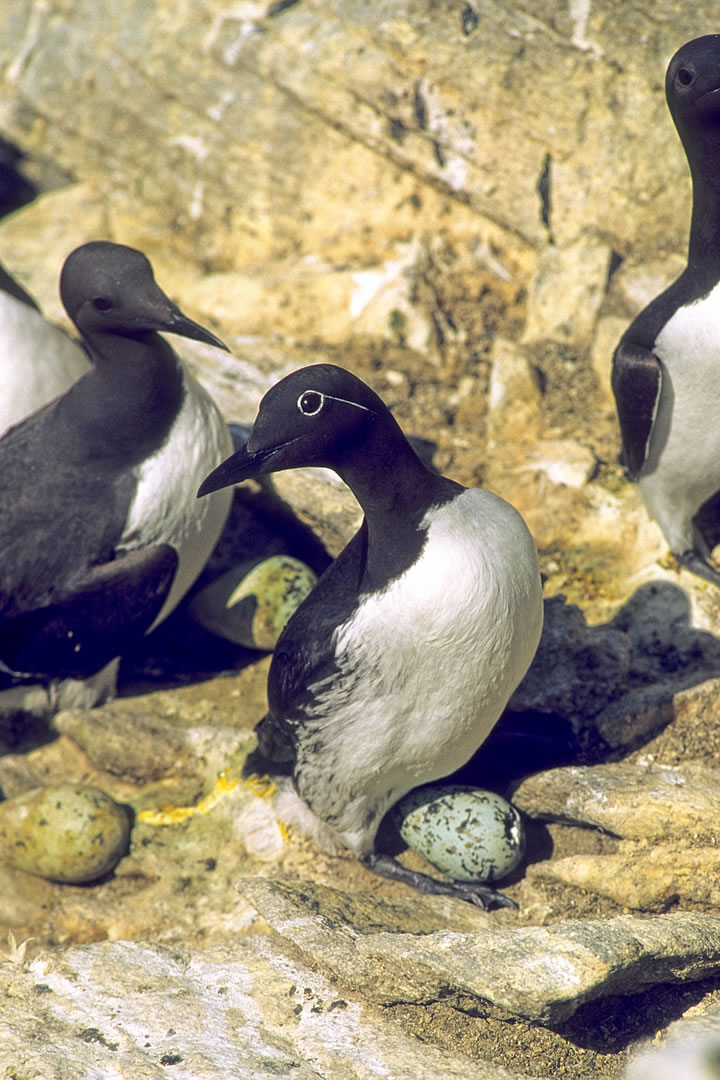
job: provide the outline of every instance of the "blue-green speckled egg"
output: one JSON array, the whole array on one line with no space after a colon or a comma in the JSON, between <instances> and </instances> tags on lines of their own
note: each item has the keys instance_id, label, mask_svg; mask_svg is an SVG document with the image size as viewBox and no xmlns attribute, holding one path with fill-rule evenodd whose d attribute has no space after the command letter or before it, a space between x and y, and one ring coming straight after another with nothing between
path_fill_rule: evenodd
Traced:
<instances>
[{"instance_id":1,"label":"blue-green speckled egg","mask_svg":"<svg viewBox=\"0 0 720 1080\"><path fill-rule=\"evenodd\" d=\"M494 882L508 875L521 861L525 847L525 834L521 816L514 806L497 794L486 790L458 785L426 786L411 791L394 807L393 814L400 833L405 842L437 868L459 881L473 881Z\"/></svg>"}]
</instances>

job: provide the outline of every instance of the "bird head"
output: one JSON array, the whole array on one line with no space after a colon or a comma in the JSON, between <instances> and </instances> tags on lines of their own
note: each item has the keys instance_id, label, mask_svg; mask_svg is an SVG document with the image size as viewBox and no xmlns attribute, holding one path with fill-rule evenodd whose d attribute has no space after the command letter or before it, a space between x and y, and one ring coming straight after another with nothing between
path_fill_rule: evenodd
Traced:
<instances>
[{"instance_id":1,"label":"bird head","mask_svg":"<svg viewBox=\"0 0 720 1080\"><path fill-rule=\"evenodd\" d=\"M66 259L60 276L60 294L67 313L83 336L91 339L98 334L114 334L131 337L154 331L170 332L224 349L228 349L219 338L183 314L156 284L151 264L143 253L127 246L109 242L91 242L78 247Z\"/></svg>"},{"instance_id":2,"label":"bird head","mask_svg":"<svg viewBox=\"0 0 720 1080\"><path fill-rule=\"evenodd\" d=\"M326 363L306 367L290 374L273 386L264 396L245 448L238 451L219 466L205 479L198 492L199 496L252 477L286 469L308 466L338 467L348 453L352 453L367 436L369 429L383 417L390 418L390 413L379 397L362 381L342 368Z\"/></svg>"},{"instance_id":3,"label":"bird head","mask_svg":"<svg viewBox=\"0 0 720 1080\"><path fill-rule=\"evenodd\" d=\"M720 34L713 34L694 39L682 46L671 59L666 74L666 97L671 114L683 141L685 134L711 125L720 127Z\"/></svg>"}]
</instances>

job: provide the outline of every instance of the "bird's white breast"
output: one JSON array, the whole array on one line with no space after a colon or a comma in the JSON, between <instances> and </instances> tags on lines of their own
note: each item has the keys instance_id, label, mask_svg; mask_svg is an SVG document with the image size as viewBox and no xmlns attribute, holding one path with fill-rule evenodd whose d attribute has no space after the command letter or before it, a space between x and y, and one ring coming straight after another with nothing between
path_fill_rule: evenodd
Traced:
<instances>
[{"instance_id":1,"label":"bird's white breast","mask_svg":"<svg viewBox=\"0 0 720 1080\"><path fill-rule=\"evenodd\" d=\"M43 318L39 312L5 292L0 292L0 437L11 426L17 423L65 391L89 369L90 364L83 349L61 330Z\"/></svg>"},{"instance_id":2,"label":"bird's white breast","mask_svg":"<svg viewBox=\"0 0 720 1080\"><path fill-rule=\"evenodd\" d=\"M425 517L429 537L418 561L380 593L365 598L350 619L336 631L336 661L342 676L314 688L339 775L349 791L363 790L368 799L388 796L388 805L418 784L445 776L465 762L484 741L531 662L539 640L542 623L541 585L535 545L523 519L508 503L486 491L471 488ZM353 808L350 804L341 827L350 846ZM323 817L323 809L316 798L313 807ZM328 798L333 800L332 780L328 781ZM332 772L325 759L322 767Z\"/></svg>"},{"instance_id":3,"label":"bird's white breast","mask_svg":"<svg viewBox=\"0 0 720 1080\"><path fill-rule=\"evenodd\" d=\"M170 592L154 626L174 608L202 570L225 524L232 499L232 488L224 489L200 499L196 498L197 489L206 475L232 452L232 442L227 426L216 405L190 373L184 370L184 396L180 411L164 444L135 470L137 489L119 545L119 550L127 552L158 543L170 543L179 553L178 569Z\"/></svg>"},{"instance_id":4,"label":"bird's white breast","mask_svg":"<svg viewBox=\"0 0 720 1080\"><path fill-rule=\"evenodd\" d=\"M654 351L663 364L662 389L650 442L648 458L638 483L651 512L660 525L672 549L680 552L692 546L690 520L702 503L720 488L720 425L715 421L720 412L720 283L707 296L678 310L668 321L656 339Z\"/></svg>"}]
</instances>

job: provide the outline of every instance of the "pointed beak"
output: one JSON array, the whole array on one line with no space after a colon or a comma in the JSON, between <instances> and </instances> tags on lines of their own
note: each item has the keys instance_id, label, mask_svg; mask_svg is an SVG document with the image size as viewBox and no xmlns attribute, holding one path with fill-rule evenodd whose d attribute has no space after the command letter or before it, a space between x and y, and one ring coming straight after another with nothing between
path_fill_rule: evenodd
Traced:
<instances>
[{"instance_id":1,"label":"pointed beak","mask_svg":"<svg viewBox=\"0 0 720 1080\"><path fill-rule=\"evenodd\" d=\"M170 303L168 316L164 319L160 319L154 329L164 332L172 333L217 347L226 351L230 351L223 341L211 332L183 314L181 310L174 305Z\"/></svg>"},{"instance_id":2,"label":"pointed beak","mask_svg":"<svg viewBox=\"0 0 720 1080\"><path fill-rule=\"evenodd\" d=\"M197 493L198 498L215 491L257 476L275 471L274 466L274 458L290 444L288 442L255 452L249 452L245 446L234 453L211 472L202 483Z\"/></svg>"}]
</instances>

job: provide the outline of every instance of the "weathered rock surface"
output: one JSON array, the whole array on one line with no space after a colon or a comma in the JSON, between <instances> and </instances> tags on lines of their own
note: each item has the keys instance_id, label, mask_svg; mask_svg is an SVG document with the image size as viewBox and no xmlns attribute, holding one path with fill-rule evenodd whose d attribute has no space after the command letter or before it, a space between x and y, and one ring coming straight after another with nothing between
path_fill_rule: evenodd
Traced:
<instances>
[{"instance_id":1,"label":"weathered rock surface","mask_svg":"<svg viewBox=\"0 0 720 1080\"><path fill-rule=\"evenodd\" d=\"M677 664L673 658L672 647L664 653L674 671L673 676L631 690L603 710L595 719L595 727L605 742L614 749L640 747L650 738L672 722L678 736L683 735L682 753L675 752L673 760L692 758L709 750L716 754L716 740L711 727L709 734L711 745L702 742L708 738L707 731L699 741L692 733L700 729L700 722L718 714L720 681L715 678L702 679L696 682L690 665ZM709 674L715 671L714 661L707 669ZM709 635L702 635L705 641L712 640Z\"/></svg>"},{"instance_id":2,"label":"weathered rock surface","mask_svg":"<svg viewBox=\"0 0 720 1080\"><path fill-rule=\"evenodd\" d=\"M563 857L534 848L531 870L510 892L521 902L521 912L483 913L463 903L414 896L401 887L373 879L352 860L323 857L293 835L285 842L267 801L233 780L250 742L248 728L264 708L264 672L253 667L207 684L117 700L98 710L60 713L55 723L63 736L29 753L6 755L0 763L0 784L12 793L70 775L97 784L137 810L131 851L112 879L90 890L39 882L28 889L27 875L2 871L0 916L19 938L35 935L45 948L54 943L136 938L192 945L202 955L207 943L242 942L268 924L302 954L302 963L336 980L333 999L353 1000L361 1008L411 1012L408 1031L421 1031L437 1049L452 1047L452 1032L457 1024L476 1076L489 1056L513 1063L511 1047L519 1022L557 1027L591 1004L653 986L711 978L720 967L717 918L687 911L649 919L607 916L558 922L545 883L566 880L579 895L583 881L562 877ZM705 766L682 771L686 784L666 784L669 805L657 798L658 826L648 808L644 818L649 836L677 815L706 845L690 851L712 855L710 825L701 833L704 809L713 814L712 775ZM598 777L618 771L628 774L627 818L632 820L645 773L676 776L680 770L622 765L598 767ZM583 1064L567 1037L548 1031L547 1062L570 1053L574 1070ZM472 1049L480 1016L484 1023L505 1025L487 1036L497 1051ZM273 937L266 946L276 960L289 947ZM102 1023L76 1022L73 1031L95 1028L113 1043ZM183 1052L162 1041L160 1055ZM529 1029L526 1047L542 1045ZM218 784L218 771L225 770L229 784ZM622 848L604 853L608 859L624 853ZM144 820L145 810L165 824ZM614 897L619 906L638 898ZM715 905L715 895L696 898ZM89 1043L94 1053L104 1044Z\"/></svg>"},{"instance_id":3,"label":"weathered rock surface","mask_svg":"<svg viewBox=\"0 0 720 1080\"><path fill-rule=\"evenodd\" d=\"M649 762L643 765L622 762L586 767L561 768L529 777L513 791L513 802L530 816L595 826L621 837L654 841L669 839L682 840L690 844L717 845L720 841L720 772L696 763L688 763L683 767L668 767Z\"/></svg>"},{"instance_id":4,"label":"weathered rock surface","mask_svg":"<svg viewBox=\"0 0 720 1080\"><path fill-rule=\"evenodd\" d=\"M275 930L290 939L341 983L361 990L373 1000L386 1003L397 999L423 1001L432 996L460 992L476 998L475 1008L522 1016L551 1026L566 1019L588 1000L621 992L632 992L645 984L699 978L720 972L720 917L683 912L652 919L628 916L501 930L491 924L470 934L442 931L421 936L373 929L343 912L344 899L330 890L256 880L243 883L242 890Z\"/></svg>"},{"instance_id":5,"label":"weathered rock surface","mask_svg":"<svg viewBox=\"0 0 720 1080\"><path fill-rule=\"evenodd\" d=\"M114 5L6 0L0 11L0 128L28 153L26 167L45 194L0 225L2 258L53 318L63 320L56 280L64 255L84 240L106 238L143 247L173 298L229 341L233 355L188 344L186 358L233 423L248 426L266 389L287 370L322 360L344 364L373 383L407 431L433 440L436 466L464 483L490 485L524 512L539 545L547 599L546 629L538 658L512 703L515 714L570 730L572 756L587 765L587 783L550 787L531 813L574 809L581 826L530 823L528 862L506 886L521 910L486 914L452 901L431 901L372 878L351 859L326 859L292 834L287 842L265 801L234 781L254 723L263 712L266 665L193 628L182 611L122 665L121 692L138 694L90 714L60 715L54 729L25 723L15 708L0 719L0 783L6 796L57 780L97 783L136 810L131 850L113 878L89 889L51 884L7 868L0 875L0 922L51 955L10 965L0 1060L7 1071L64 1077L113 1068L121 1075L265 1075L282 1068L299 1076L498 1076L500 1069L563 1080L618 1077L627 1045L658 1033L692 1004L704 1010L717 987L717 851L712 784L720 764L720 593L673 565L662 537L616 464L619 438L608 383L611 350L631 318L682 269L689 216L688 172L663 100L666 60L685 39L714 28L715 6L665 0L649 9L600 0L591 4L437 4L304 0L295 4ZM245 487L204 582L244 557L290 552L321 570L357 527L360 511L347 489L326 474L297 471ZM681 1060L688 1073L714 1050L702 1032ZM606 759L630 754L623 786ZM651 919L617 914L629 905L643 912L672 909ZM511 739L501 756L510 767L521 757ZM357 987L341 998L328 973ZM376 1004L393 984L407 996ZM104 943L103 938L143 938L144 945ZM649 1076L671 1068L655 1056ZM59 953L58 944L99 943Z\"/></svg>"},{"instance_id":6,"label":"weathered rock surface","mask_svg":"<svg viewBox=\"0 0 720 1080\"><path fill-rule=\"evenodd\" d=\"M720 772L697 762L687 762L683 767L658 765L647 759L640 761L555 769L526 778L513 793L513 801L531 817L601 829L623 839L613 850L596 853L579 853L542 862L528 868L531 876L544 876L609 897L619 905L644 910L662 910L682 900L714 909L720 903L717 876L720 865L718 823Z\"/></svg>"},{"instance_id":7,"label":"weathered rock surface","mask_svg":"<svg viewBox=\"0 0 720 1080\"><path fill-rule=\"evenodd\" d=\"M525 1012L545 1023L566 1016L592 995L642 987L643 983L697 977L716 969L720 961L714 946L717 919L687 913L653 920L626 917L514 931L431 932L421 936L392 932L393 905L361 902L353 904L336 890L255 881L243 883L243 889L264 912L274 932L208 948L126 942L99 943L24 959L24 947L9 947L0 975L5 1004L0 1019L0 1064L31 1077L77 1078L111 1067L118 1076L159 1075L170 1064L192 1077L277 1075L278 1069L292 1067L294 1076L367 1077L382 1071L391 1076L447 1076L493 1080L521 1080L521 1073L417 1041L370 1002L395 992L387 1004L425 1007L463 991L462 1016ZM502 950L506 975L488 987L484 974L494 949ZM396 918L408 917L400 905ZM53 1038L36 1038L39 1030Z\"/></svg>"},{"instance_id":8,"label":"weathered rock surface","mask_svg":"<svg viewBox=\"0 0 720 1080\"><path fill-rule=\"evenodd\" d=\"M681 150L666 119L662 90L663 64L681 41L707 30L715 11L708 0L688 10L672 0L663 3L662 19L650 23L642 9L619 10L608 0L581 10L559 8L540 18L523 3L506 9L478 0L471 26L458 7L431 8L422 0L405 5L401 14L390 2L376 5L371 18L349 3L305 3L274 13L263 5L171 12L162 4L101 14L92 4L35 9L29 0L12 0L3 11L2 59L7 90L1 118L6 131L70 171L95 174L100 184L117 177L108 208L116 224L147 238L164 230L185 252L198 239L210 260L242 268L264 259L321 250L337 265L359 250L350 217L338 218L337 208L364 203L367 226L363 244L387 250L416 225L419 209L410 196L422 186L436 205L457 201L531 245L541 246L551 234L561 250L602 228L621 253L652 250L657 236L678 247L684 238L688 202L677 198L675 178L682 168ZM132 183L140 162L151 162L142 191L142 209ZM73 139L65 133L71 104ZM267 142L266 131L275 130L275 150ZM97 106L102 105L104 124L97 125ZM298 183L313 174L314 185Z\"/></svg>"},{"instance_id":9,"label":"weathered rock surface","mask_svg":"<svg viewBox=\"0 0 720 1080\"><path fill-rule=\"evenodd\" d=\"M627 634L607 626L589 627L580 608L565 603L563 597L557 596L546 600L543 633L538 651L528 673L511 699L511 707L519 711L530 710L563 716L578 726L588 726L590 719L608 703L623 693L628 681L632 659L632 644Z\"/></svg>"},{"instance_id":10,"label":"weathered rock surface","mask_svg":"<svg viewBox=\"0 0 720 1080\"><path fill-rule=\"evenodd\" d=\"M549 878L610 898L620 907L646 911L665 910L681 902L716 910L720 902L718 875L720 868L720 852L717 847L705 846L689 847L683 843L664 843L650 846L646 843L625 842L619 844L615 853L610 852L599 855L581 854L560 858L529 868L529 874Z\"/></svg>"},{"instance_id":11,"label":"weathered rock surface","mask_svg":"<svg viewBox=\"0 0 720 1080\"><path fill-rule=\"evenodd\" d=\"M577 731L591 732L614 750L636 748L685 712L714 708L715 673L720 669L720 643L694 614L685 591L670 582L657 581L640 586L608 623L588 626L582 609L566 603L563 596L550 596L545 603L545 622L540 646L530 670L511 700L511 708L558 715L568 720ZM683 726L692 727L689 715Z\"/></svg>"},{"instance_id":12,"label":"weathered rock surface","mask_svg":"<svg viewBox=\"0 0 720 1080\"><path fill-rule=\"evenodd\" d=\"M428 1046L388 1024L364 1004L343 998L329 979L313 970L292 948L278 938L255 937L204 950L129 942L111 942L75 948L27 963L16 957L0 965L0 983L4 1003L0 1021L0 1067L5 1075L21 1075L29 1080L78 1080L91 1076L112 1076L124 1080L167 1077L170 1066L175 1077L209 1080L229 1076L243 1080L289 1075L298 1080L365 1080L377 1076L434 1080L440 1076L461 1080L524 1080L521 1075Z\"/></svg>"},{"instance_id":13,"label":"weathered rock surface","mask_svg":"<svg viewBox=\"0 0 720 1080\"><path fill-rule=\"evenodd\" d=\"M488 3L456 7L374 5L371 18L346 4L309 0L277 10L259 5L169 15L160 0L132 19L123 10L102 17L90 4L34 7L30 0L11 0L0 15L4 128L29 154L28 167L46 188L71 173L80 182L50 193L0 226L3 257L52 315L61 316L56 283L63 256L79 242L102 235L146 248L174 299L228 337L238 358L200 356L202 375L230 420L250 423L261 393L282 371L327 358L373 372L378 388L423 424L422 434L438 435L437 464L467 482L486 481L513 500L526 515L543 551L548 591L582 601L594 623L605 620L645 581L663 576L689 593L695 625L713 625L718 618L716 597L673 566L657 567L667 547L615 467L617 431L606 382L612 346L632 315L681 268L689 213L689 185L681 148L666 112L661 85L666 61L681 40L708 29L709 0L688 12L674 0L664 0L658 20L602 0L590 9L550 9L543 19L522 3L503 9ZM343 490L319 489L291 473L277 480L286 499L334 555L357 524L357 508ZM514 390L503 410L485 395L506 341L522 357L530 376L527 396ZM429 372L448 383L442 401L427 392ZM517 415L520 399L534 417ZM144 56L142 78L132 58ZM67 73L82 70L82 86Z\"/></svg>"}]
</instances>

